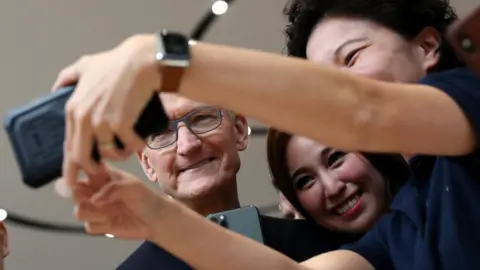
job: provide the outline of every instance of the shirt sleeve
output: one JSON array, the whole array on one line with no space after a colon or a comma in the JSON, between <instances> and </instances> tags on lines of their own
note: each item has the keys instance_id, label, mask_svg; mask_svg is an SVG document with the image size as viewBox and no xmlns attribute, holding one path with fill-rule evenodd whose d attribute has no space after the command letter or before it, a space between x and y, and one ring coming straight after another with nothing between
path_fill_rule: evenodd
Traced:
<instances>
[{"instance_id":1,"label":"shirt sleeve","mask_svg":"<svg viewBox=\"0 0 480 270\"><path fill-rule=\"evenodd\" d=\"M430 85L444 92L453 99L463 112L464 114L469 120L476 135L477 141L477 152L480 148L479 146L480 138L480 78L470 70L466 68L459 68L433 74L427 76L420 81L421 84Z\"/></svg>"},{"instance_id":2,"label":"shirt sleeve","mask_svg":"<svg viewBox=\"0 0 480 270\"><path fill-rule=\"evenodd\" d=\"M376 269L394 269L388 248L386 239L387 233L390 229L389 229L392 218L392 214L386 214L380 219L374 227L361 238L358 242L350 244L345 245L340 248L342 250L348 250L356 253L361 256L369 262Z\"/></svg>"}]
</instances>

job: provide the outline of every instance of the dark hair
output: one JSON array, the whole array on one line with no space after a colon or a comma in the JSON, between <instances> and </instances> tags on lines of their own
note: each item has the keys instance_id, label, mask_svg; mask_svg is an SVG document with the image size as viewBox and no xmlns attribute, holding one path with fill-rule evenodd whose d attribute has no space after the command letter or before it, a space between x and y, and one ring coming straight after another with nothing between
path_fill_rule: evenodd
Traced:
<instances>
[{"instance_id":1,"label":"dark hair","mask_svg":"<svg viewBox=\"0 0 480 270\"><path fill-rule=\"evenodd\" d=\"M293 184L286 162L286 152L288 144L292 137L291 134L270 128L267 139L267 157L270 171L274 187L281 192L292 205L297 210L307 219L312 220L312 218L305 210L300 203L296 195ZM410 175L410 168L407 162L403 156L398 154L376 154L362 153L365 157L380 173L386 183L386 190L388 197L392 198L398 192L401 187L408 179Z\"/></svg>"},{"instance_id":2,"label":"dark hair","mask_svg":"<svg viewBox=\"0 0 480 270\"><path fill-rule=\"evenodd\" d=\"M424 28L429 27L435 28L439 32L442 37L440 48L440 59L436 66L430 69L429 72L440 71L462 66L464 65L455 55L451 47L444 37L447 27L458 18L454 10L450 5L448 0L290 0L285 7L284 12L288 19L288 23L284 31L287 39L287 51L289 55L302 58L306 58L306 46L310 35L317 23L325 17L347 17L365 19L372 21L390 29L408 40L414 39Z\"/></svg>"}]
</instances>

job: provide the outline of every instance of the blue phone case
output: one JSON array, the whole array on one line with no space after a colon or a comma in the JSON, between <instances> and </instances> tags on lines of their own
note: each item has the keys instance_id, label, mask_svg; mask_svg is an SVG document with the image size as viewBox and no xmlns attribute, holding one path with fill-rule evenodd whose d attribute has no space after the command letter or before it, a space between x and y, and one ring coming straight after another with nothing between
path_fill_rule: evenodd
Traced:
<instances>
[{"instance_id":1,"label":"blue phone case","mask_svg":"<svg viewBox=\"0 0 480 270\"><path fill-rule=\"evenodd\" d=\"M45 185L61 176L63 155L63 143L65 135L65 105L68 99L74 91L75 86L69 86L38 99L22 107L9 111L4 119L4 126L12 147L17 162L20 168L23 181L27 186L34 188L38 188ZM168 125L168 118L165 113L161 102L159 96L155 93L143 112L135 126L136 132L143 138L155 133L163 131ZM100 159L96 145L92 150L92 157L96 160ZM123 146L118 138L114 140L119 147Z\"/></svg>"}]
</instances>

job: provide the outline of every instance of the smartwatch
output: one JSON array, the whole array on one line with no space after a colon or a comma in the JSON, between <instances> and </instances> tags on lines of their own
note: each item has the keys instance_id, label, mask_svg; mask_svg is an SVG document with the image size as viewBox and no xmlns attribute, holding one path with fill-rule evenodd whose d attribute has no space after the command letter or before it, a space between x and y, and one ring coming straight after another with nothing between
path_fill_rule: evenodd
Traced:
<instances>
[{"instance_id":1,"label":"smartwatch","mask_svg":"<svg viewBox=\"0 0 480 270\"><path fill-rule=\"evenodd\" d=\"M167 31L168 30L163 30L157 34L157 44L156 59L159 64L162 75L162 84L160 88L161 91L176 92L179 88L184 71L190 64L190 49L189 38L180 33Z\"/></svg>"}]
</instances>

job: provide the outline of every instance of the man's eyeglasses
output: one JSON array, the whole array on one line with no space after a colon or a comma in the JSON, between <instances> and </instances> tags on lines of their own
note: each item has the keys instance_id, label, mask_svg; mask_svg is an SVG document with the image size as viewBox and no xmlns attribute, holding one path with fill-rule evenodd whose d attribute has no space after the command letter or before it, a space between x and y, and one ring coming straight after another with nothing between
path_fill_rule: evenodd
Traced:
<instances>
[{"instance_id":1,"label":"man's eyeglasses","mask_svg":"<svg viewBox=\"0 0 480 270\"><path fill-rule=\"evenodd\" d=\"M152 135L147 138L147 146L152 149L159 149L167 147L173 144L177 141L179 124L183 122L190 132L196 135L199 135L213 130L219 127L222 121L222 110L218 108L210 106L204 106L206 107L201 107L187 114L187 115L180 119L169 122L169 126L167 130L161 133Z\"/></svg>"}]
</instances>

